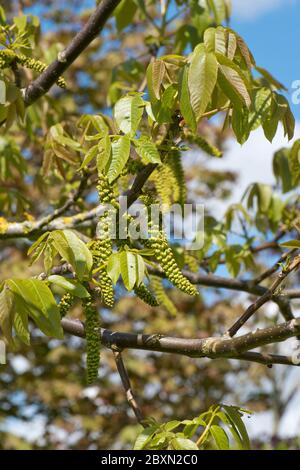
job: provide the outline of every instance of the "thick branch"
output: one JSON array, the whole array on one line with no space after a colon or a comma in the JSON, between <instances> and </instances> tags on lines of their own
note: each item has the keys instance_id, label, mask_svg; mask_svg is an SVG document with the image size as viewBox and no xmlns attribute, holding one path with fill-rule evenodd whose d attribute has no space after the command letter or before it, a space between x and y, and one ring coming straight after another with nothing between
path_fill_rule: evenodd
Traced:
<instances>
[{"instance_id":1,"label":"thick branch","mask_svg":"<svg viewBox=\"0 0 300 470\"><path fill-rule=\"evenodd\" d=\"M259 330L239 337L231 338L227 336L202 339L189 339L164 336L158 334L148 335L119 332L114 332L105 329L101 329L101 341L103 345L111 349L115 348L124 349L132 349L152 351L185 355L191 357L205 357L213 359L220 358L229 358L244 359L243 354L253 349L266 345L284 341L300 334L300 318L286 323ZM85 329L83 323L75 320L64 318L61 323L64 331L78 337L85 337Z\"/></svg>"},{"instance_id":2,"label":"thick branch","mask_svg":"<svg viewBox=\"0 0 300 470\"><path fill-rule=\"evenodd\" d=\"M81 31L76 35L69 45L52 64L50 64L44 72L26 88L24 97L26 106L31 104L45 94L55 83L62 74L100 33L108 19L121 0L102 0L97 8Z\"/></svg>"}]
</instances>

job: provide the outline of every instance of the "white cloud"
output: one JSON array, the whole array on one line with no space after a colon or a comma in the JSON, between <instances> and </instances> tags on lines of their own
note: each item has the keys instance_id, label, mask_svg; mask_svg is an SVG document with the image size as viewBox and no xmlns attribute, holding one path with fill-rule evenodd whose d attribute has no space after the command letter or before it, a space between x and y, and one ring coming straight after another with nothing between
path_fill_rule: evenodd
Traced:
<instances>
[{"instance_id":1,"label":"white cloud","mask_svg":"<svg viewBox=\"0 0 300 470\"><path fill-rule=\"evenodd\" d=\"M283 147L290 147L293 141L289 142L284 138L282 129L279 129L272 143L268 142L264 135L263 130L260 128L251 134L249 140L242 146L232 139L229 143L224 158L219 160L213 159L210 160L210 168L217 170L227 170L235 172L238 176L238 181L234 188L231 200L222 202L215 200L211 200L212 206L215 214L219 216L229 204L239 202L242 196L249 185L254 182L264 183L273 185L275 181L272 169L272 164L274 152ZM295 136L294 140L300 137L300 122L296 122Z\"/></svg>"},{"instance_id":2,"label":"white cloud","mask_svg":"<svg viewBox=\"0 0 300 470\"><path fill-rule=\"evenodd\" d=\"M242 19L247 19L251 20L255 19L260 16L265 14L270 11L277 9L281 7L287 7L293 4L299 3L299 0L237 0L232 0L233 8L233 14L238 17Z\"/></svg>"}]
</instances>

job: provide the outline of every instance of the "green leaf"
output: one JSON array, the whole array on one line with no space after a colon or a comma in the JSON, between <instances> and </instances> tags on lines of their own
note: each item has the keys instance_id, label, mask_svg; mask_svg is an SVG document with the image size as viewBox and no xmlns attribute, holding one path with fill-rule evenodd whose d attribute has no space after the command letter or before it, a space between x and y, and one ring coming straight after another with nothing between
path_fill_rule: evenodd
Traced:
<instances>
[{"instance_id":1,"label":"green leaf","mask_svg":"<svg viewBox=\"0 0 300 470\"><path fill-rule=\"evenodd\" d=\"M289 165L288 155L288 151L284 149L281 149L274 154L273 163L273 172L275 176L278 183L281 181L283 194L288 192L293 188L292 181L292 176Z\"/></svg>"},{"instance_id":2,"label":"green leaf","mask_svg":"<svg viewBox=\"0 0 300 470\"><path fill-rule=\"evenodd\" d=\"M169 422L164 425L164 429L168 432L169 432L177 428L181 425L181 421L175 420L173 420Z\"/></svg>"},{"instance_id":3,"label":"green leaf","mask_svg":"<svg viewBox=\"0 0 300 470\"><path fill-rule=\"evenodd\" d=\"M107 272L113 283L114 284L116 284L118 280L121 273L120 260L120 253L112 253L109 258L107 264Z\"/></svg>"},{"instance_id":4,"label":"green leaf","mask_svg":"<svg viewBox=\"0 0 300 470\"><path fill-rule=\"evenodd\" d=\"M241 438L243 449L248 450L250 449L250 442L248 434L245 426L243 421L241 417L241 413L240 412L236 407L232 406L223 405L223 408L227 416L231 422L233 426L235 426L239 433Z\"/></svg>"},{"instance_id":5,"label":"green leaf","mask_svg":"<svg viewBox=\"0 0 300 470\"><path fill-rule=\"evenodd\" d=\"M280 244L280 246L287 248L293 248L300 249L300 240L291 240Z\"/></svg>"},{"instance_id":6,"label":"green leaf","mask_svg":"<svg viewBox=\"0 0 300 470\"><path fill-rule=\"evenodd\" d=\"M241 145L245 143L248 139L250 134L249 117L249 112L247 108L245 107L240 108L236 107L234 107L232 112L232 116L231 120L232 128L237 139L237 140Z\"/></svg>"},{"instance_id":7,"label":"green leaf","mask_svg":"<svg viewBox=\"0 0 300 470\"><path fill-rule=\"evenodd\" d=\"M180 110L185 121L194 134L196 131L196 121L192 106L191 105L190 94L188 86L188 68L184 66L182 73L180 83Z\"/></svg>"},{"instance_id":8,"label":"green leaf","mask_svg":"<svg viewBox=\"0 0 300 470\"><path fill-rule=\"evenodd\" d=\"M24 280L20 279L11 279L6 282L10 290L13 292L16 311L21 315L26 315L31 317L44 334L60 339L63 339L63 331L60 322L60 314L52 293L44 281L29 279Z\"/></svg>"},{"instance_id":9,"label":"green leaf","mask_svg":"<svg viewBox=\"0 0 300 470\"><path fill-rule=\"evenodd\" d=\"M174 450L199 450L198 446L192 441L188 439L179 437L175 437L177 438L172 439L171 444Z\"/></svg>"},{"instance_id":10,"label":"green leaf","mask_svg":"<svg viewBox=\"0 0 300 470\"><path fill-rule=\"evenodd\" d=\"M132 0L122 0L120 4L117 7L114 14L116 19L116 23L118 32L120 32L124 29L130 24L132 23L133 19L134 16L137 10L137 6L135 2Z\"/></svg>"},{"instance_id":11,"label":"green leaf","mask_svg":"<svg viewBox=\"0 0 300 470\"><path fill-rule=\"evenodd\" d=\"M166 87L162 95L160 103L160 108L157 115L157 121L161 124L165 123L172 122L172 116L174 112L174 106L176 101L177 93L177 88L175 85L171 84Z\"/></svg>"},{"instance_id":12,"label":"green leaf","mask_svg":"<svg viewBox=\"0 0 300 470\"><path fill-rule=\"evenodd\" d=\"M29 345L30 343L29 323L27 314L22 310L17 310L19 311L15 313L14 320L14 328L18 337L26 344Z\"/></svg>"},{"instance_id":13,"label":"green leaf","mask_svg":"<svg viewBox=\"0 0 300 470\"><path fill-rule=\"evenodd\" d=\"M107 175L110 183L111 183L119 176L126 164L128 160L130 152L130 141L129 137L125 135L118 138L112 144L112 155Z\"/></svg>"},{"instance_id":14,"label":"green leaf","mask_svg":"<svg viewBox=\"0 0 300 470\"><path fill-rule=\"evenodd\" d=\"M3 288L0 294L0 327L2 331L4 337L10 342L12 341L12 326L15 313L13 296L6 283L5 282Z\"/></svg>"},{"instance_id":15,"label":"green leaf","mask_svg":"<svg viewBox=\"0 0 300 470\"><path fill-rule=\"evenodd\" d=\"M152 102L153 97L157 100L161 99L160 98L160 91L166 70L165 64L162 60L154 59L150 64L148 68L149 72L147 76L148 82L148 89L150 96Z\"/></svg>"},{"instance_id":16,"label":"green leaf","mask_svg":"<svg viewBox=\"0 0 300 470\"><path fill-rule=\"evenodd\" d=\"M76 273L79 280L81 280L84 278L88 278L93 264L92 254L84 243L79 238L73 231L69 230L56 230L51 233L51 238L56 249L60 256L70 263Z\"/></svg>"},{"instance_id":17,"label":"green leaf","mask_svg":"<svg viewBox=\"0 0 300 470\"><path fill-rule=\"evenodd\" d=\"M251 104L251 99L245 84L243 77L232 67L225 65L220 64L219 69L219 73L218 82L221 88L225 94L235 106L239 107L242 105L246 105L247 108L249 108Z\"/></svg>"},{"instance_id":18,"label":"green leaf","mask_svg":"<svg viewBox=\"0 0 300 470\"><path fill-rule=\"evenodd\" d=\"M216 84L218 73L218 63L214 54L206 51L205 46L200 43L195 49L192 55L188 75L188 85L190 93L192 108L195 114L197 122L199 121L206 110L211 100L213 91Z\"/></svg>"},{"instance_id":19,"label":"green leaf","mask_svg":"<svg viewBox=\"0 0 300 470\"><path fill-rule=\"evenodd\" d=\"M137 275L136 258L135 254L129 251L124 251L120 253L120 263L121 275L125 286L128 291L131 291L134 287L136 283L137 279Z\"/></svg>"},{"instance_id":20,"label":"green leaf","mask_svg":"<svg viewBox=\"0 0 300 470\"><path fill-rule=\"evenodd\" d=\"M142 116L145 104L143 100L140 95L129 96L130 95L119 99L115 105L114 112L114 116L118 126L123 133L131 136L132 137L134 136L139 126Z\"/></svg>"},{"instance_id":21,"label":"green leaf","mask_svg":"<svg viewBox=\"0 0 300 470\"><path fill-rule=\"evenodd\" d=\"M264 184L255 183L251 187L249 194L247 203L248 207L248 208L252 208L254 204L254 200L256 197L257 201L258 207L259 212L266 214L267 213L271 203L272 199L273 192L271 186Z\"/></svg>"},{"instance_id":22,"label":"green leaf","mask_svg":"<svg viewBox=\"0 0 300 470\"><path fill-rule=\"evenodd\" d=\"M56 275L52 275L47 278L49 282L54 284L64 289L69 292L74 296L80 298L86 298L90 297L90 295L86 288L81 284L73 280L62 277L64 276Z\"/></svg>"},{"instance_id":23,"label":"green leaf","mask_svg":"<svg viewBox=\"0 0 300 470\"><path fill-rule=\"evenodd\" d=\"M144 449L154 435L157 430L159 427L159 425L154 425L144 429L139 435L136 440L134 445L133 450L140 450Z\"/></svg>"},{"instance_id":24,"label":"green leaf","mask_svg":"<svg viewBox=\"0 0 300 470\"><path fill-rule=\"evenodd\" d=\"M4 81L2 80L0 80L0 104L5 104L6 102L6 85Z\"/></svg>"},{"instance_id":25,"label":"green leaf","mask_svg":"<svg viewBox=\"0 0 300 470\"><path fill-rule=\"evenodd\" d=\"M138 286L142 283L145 276L145 263L141 255L137 254L136 255L136 286Z\"/></svg>"},{"instance_id":26,"label":"green leaf","mask_svg":"<svg viewBox=\"0 0 300 470\"><path fill-rule=\"evenodd\" d=\"M293 145L290 151L288 156L290 172L292 176L292 181L293 187L298 186L300 182L300 139L298 139Z\"/></svg>"},{"instance_id":27,"label":"green leaf","mask_svg":"<svg viewBox=\"0 0 300 470\"><path fill-rule=\"evenodd\" d=\"M137 154L141 157L142 161L146 164L149 163L160 164L161 160L160 155L156 146L155 143L152 142L148 136L142 136L138 139L134 140L134 143Z\"/></svg>"},{"instance_id":28,"label":"green leaf","mask_svg":"<svg viewBox=\"0 0 300 470\"><path fill-rule=\"evenodd\" d=\"M98 152L98 145L94 145L88 150L80 167L80 169L82 169L88 166L91 161L95 158Z\"/></svg>"},{"instance_id":29,"label":"green leaf","mask_svg":"<svg viewBox=\"0 0 300 470\"><path fill-rule=\"evenodd\" d=\"M111 156L111 147L112 149L110 137L108 133L106 133L104 137L100 139L98 143L97 162L97 168L98 174L99 174L106 170L110 160Z\"/></svg>"},{"instance_id":30,"label":"green leaf","mask_svg":"<svg viewBox=\"0 0 300 470\"><path fill-rule=\"evenodd\" d=\"M222 427L216 425L212 425L209 430L215 442L218 449L221 450L229 450L230 446L228 437L226 433Z\"/></svg>"}]
</instances>

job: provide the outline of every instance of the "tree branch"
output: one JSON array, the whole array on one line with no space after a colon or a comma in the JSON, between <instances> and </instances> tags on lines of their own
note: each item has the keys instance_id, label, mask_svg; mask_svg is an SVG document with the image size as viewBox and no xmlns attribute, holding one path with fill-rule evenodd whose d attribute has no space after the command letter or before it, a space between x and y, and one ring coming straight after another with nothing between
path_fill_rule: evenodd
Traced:
<instances>
[{"instance_id":1,"label":"tree branch","mask_svg":"<svg viewBox=\"0 0 300 470\"><path fill-rule=\"evenodd\" d=\"M299 268L300 264L300 254L291 261L287 267L282 270L274 281L269 289L267 289L265 293L251 305L249 307L243 315L235 322L233 326L229 328L228 333L230 337L234 336L239 330L252 316L257 310L267 302L272 299L277 290L282 283L287 277L290 273Z\"/></svg>"},{"instance_id":2,"label":"tree branch","mask_svg":"<svg viewBox=\"0 0 300 470\"><path fill-rule=\"evenodd\" d=\"M135 415L138 422L144 427L145 427L144 423L144 419L141 411L133 395L131 386L128 374L124 364L121 351L117 349L113 349L113 353L117 369L121 379L126 395L127 400Z\"/></svg>"},{"instance_id":3,"label":"tree branch","mask_svg":"<svg viewBox=\"0 0 300 470\"><path fill-rule=\"evenodd\" d=\"M31 104L45 94L55 83L62 74L100 33L108 19L121 0L102 0L83 28L74 38L66 49L60 53L57 59L51 64L47 68L44 72L25 89L24 98L26 106Z\"/></svg>"},{"instance_id":4,"label":"tree branch","mask_svg":"<svg viewBox=\"0 0 300 470\"><path fill-rule=\"evenodd\" d=\"M115 332L105 329L101 329L101 344L110 349L131 349L151 351L184 355L191 357L205 357L213 359L222 358L244 359L251 357L252 361L256 356L244 356L248 351L266 345L284 341L300 334L300 318L282 324L263 329L234 338L228 336L218 337L213 337L202 339L191 339L170 337L157 334L149 335L119 332ZM85 338L85 328L83 323L77 320L72 320L68 318L63 318L61 322L64 331L78 337ZM255 358L261 359L260 355ZM289 365L300 365L293 363Z\"/></svg>"}]
</instances>

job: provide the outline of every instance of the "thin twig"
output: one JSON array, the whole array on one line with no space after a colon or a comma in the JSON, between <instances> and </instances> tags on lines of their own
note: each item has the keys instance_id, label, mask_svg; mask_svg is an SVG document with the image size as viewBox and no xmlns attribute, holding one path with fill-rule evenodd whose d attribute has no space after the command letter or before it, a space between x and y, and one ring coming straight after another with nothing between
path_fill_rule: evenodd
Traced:
<instances>
[{"instance_id":1,"label":"thin twig","mask_svg":"<svg viewBox=\"0 0 300 470\"><path fill-rule=\"evenodd\" d=\"M113 348L112 349L117 369L121 379L126 395L127 400L135 415L138 422L145 428L144 418L140 409L134 397L128 374L123 360L121 351Z\"/></svg>"},{"instance_id":2,"label":"thin twig","mask_svg":"<svg viewBox=\"0 0 300 470\"><path fill-rule=\"evenodd\" d=\"M282 270L273 282L269 289L258 299L251 305L248 308L244 313L229 329L227 333L232 338L240 329L254 314L262 306L267 302L272 299L277 290L290 273L299 267L300 263L300 254L291 261L287 267Z\"/></svg>"}]
</instances>

